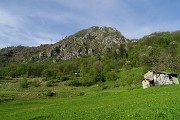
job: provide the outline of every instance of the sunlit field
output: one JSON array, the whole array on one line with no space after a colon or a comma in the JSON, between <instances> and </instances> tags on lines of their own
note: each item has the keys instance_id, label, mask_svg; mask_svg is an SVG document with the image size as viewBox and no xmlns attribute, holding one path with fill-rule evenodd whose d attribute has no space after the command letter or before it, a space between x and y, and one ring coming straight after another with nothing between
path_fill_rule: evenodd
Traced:
<instances>
[{"instance_id":1,"label":"sunlit field","mask_svg":"<svg viewBox=\"0 0 180 120\"><path fill-rule=\"evenodd\" d=\"M166 119L168 120L173 119L177 120L180 119L180 85L172 85L170 86L162 86L154 87L146 89L142 89L141 86L137 87L114 88L101 90L103 89L99 86L85 87L69 87L53 88L56 92L57 95L53 97L43 97L43 95L38 98L37 96L32 96L39 93L33 92L20 92L0 91L1 98L2 100L2 96L11 97L14 95L18 97L11 101L5 101L0 103L0 119L3 120L46 120L44 119L67 120L71 119L78 120L115 120L120 119L124 120L131 119L138 119L136 120L145 119Z\"/></svg>"}]
</instances>

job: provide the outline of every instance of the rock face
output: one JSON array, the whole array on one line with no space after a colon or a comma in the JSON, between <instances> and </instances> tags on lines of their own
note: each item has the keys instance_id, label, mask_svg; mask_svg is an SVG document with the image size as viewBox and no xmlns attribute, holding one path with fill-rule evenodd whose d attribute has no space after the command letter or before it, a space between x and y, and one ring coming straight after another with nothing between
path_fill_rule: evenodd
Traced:
<instances>
[{"instance_id":1,"label":"rock face","mask_svg":"<svg viewBox=\"0 0 180 120\"><path fill-rule=\"evenodd\" d=\"M37 47L27 47L21 46L4 48L0 50L0 60L6 61L23 62L37 62L49 60L57 61L60 60L65 60L79 58L80 56L93 55L99 53L105 53L109 50L118 48L118 46L122 45L122 44L126 46L128 42L128 41L119 31L114 28L108 27L99 27L95 26L88 29L85 29L78 32L73 35L69 36L62 40L54 44L51 44L41 45ZM118 52L118 51L119 50L115 51Z\"/></svg>"},{"instance_id":2,"label":"rock face","mask_svg":"<svg viewBox=\"0 0 180 120\"><path fill-rule=\"evenodd\" d=\"M65 60L78 58L81 56L88 55L92 55L96 53L103 52L108 51L106 50L113 48L111 47L116 47L121 45L122 44L127 44L127 40L119 31L114 28L108 27L96 27L96 26L88 29L82 30L74 34L55 44L43 53L45 53L47 57L57 57L54 59L59 60ZM42 55L42 51L38 56L44 56L44 54Z\"/></svg>"}]
</instances>

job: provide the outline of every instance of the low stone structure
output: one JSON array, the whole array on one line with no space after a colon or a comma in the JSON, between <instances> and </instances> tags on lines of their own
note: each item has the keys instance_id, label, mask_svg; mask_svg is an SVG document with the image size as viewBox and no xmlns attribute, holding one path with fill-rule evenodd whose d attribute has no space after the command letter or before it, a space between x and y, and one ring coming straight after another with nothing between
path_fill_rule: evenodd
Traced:
<instances>
[{"instance_id":1,"label":"low stone structure","mask_svg":"<svg viewBox=\"0 0 180 120\"><path fill-rule=\"evenodd\" d=\"M143 88L147 88L152 86L163 85L178 84L179 84L179 81L177 75L179 74L175 74L163 72L151 71L149 71L145 73L144 76L144 81L143 79L142 84ZM149 81L149 86L148 84Z\"/></svg>"},{"instance_id":2,"label":"low stone structure","mask_svg":"<svg viewBox=\"0 0 180 120\"><path fill-rule=\"evenodd\" d=\"M147 80L143 80L142 83L142 85L144 89L150 87L150 82Z\"/></svg>"}]
</instances>

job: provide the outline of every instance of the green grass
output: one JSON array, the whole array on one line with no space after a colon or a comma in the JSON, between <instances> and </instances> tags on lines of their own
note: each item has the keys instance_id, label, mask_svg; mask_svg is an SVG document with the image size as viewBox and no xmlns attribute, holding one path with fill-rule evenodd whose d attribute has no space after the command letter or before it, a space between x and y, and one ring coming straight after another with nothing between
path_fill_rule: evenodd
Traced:
<instances>
[{"instance_id":1,"label":"green grass","mask_svg":"<svg viewBox=\"0 0 180 120\"><path fill-rule=\"evenodd\" d=\"M147 119L150 120L155 119L159 120L163 119L168 120L173 119L177 120L180 119L180 85L172 85L170 86L162 86L154 87L147 89L138 88L136 89L117 88L102 90L98 87L84 88L83 87L77 88L67 88L66 90L60 89L56 92L59 94L62 93L66 94L65 90L69 91L69 96L63 96L59 95L55 97L49 98L25 100L17 100L9 102L0 103L0 119L3 120L44 120L48 119L57 120L72 120L70 119L77 120L115 120L120 119L125 120L129 119L138 120L143 120ZM83 92L86 94L82 96L75 95L71 96L73 90L75 94L78 93Z\"/></svg>"},{"instance_id":2,"label":"green grass","mask_svg":"<svg viewBox=\"0 0 180 120\"><path fill-rule=\"evenodd\" d=\"M120 86L124 85L125 86L130 85L128 86L135 85L139 85L143 79L143 75L142 75L144 72L145 68L141 67L137 68L133 68L129 70L122 70L117 74L119 78L116 82L118 82L116 83L120 85Z\"/></svg>"}]
</instances>

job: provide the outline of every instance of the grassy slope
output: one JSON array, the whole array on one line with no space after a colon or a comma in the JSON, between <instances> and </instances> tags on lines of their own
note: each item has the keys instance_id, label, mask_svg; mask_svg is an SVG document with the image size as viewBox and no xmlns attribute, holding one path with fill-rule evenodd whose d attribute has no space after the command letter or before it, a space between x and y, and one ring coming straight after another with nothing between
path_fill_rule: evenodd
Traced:
<instances>
[{"instance_id":1,"label":"grassy slope","mask_svg":"<svg viewBox=\"0 0 180 120\"><path fill-rule=\"evenodd\" d=\"M180 94L179 96L180 89L180 85L174 85L170 86L163 86L153 87L145 90L141 88L131 90L123 88L116 88L105 90L94 89L91 91L87 91L84 96L78 96L66 98L62 98L58 97L46 99L32 100L29 101L25 100L17 100L12 102L0 103L0 120L24 120L29 119L34 120L57 119L57 120L64 119L78 119L76 120L85 119L93 120L96 119L103 119L101 120L109 119L113 120L121 119L125 120L126 119L138 119L136 120L145 119L176 119L176 120L180 118ZM81 88L81 91L86 90L86 88Z\"/></svg>"}]
</instances>

